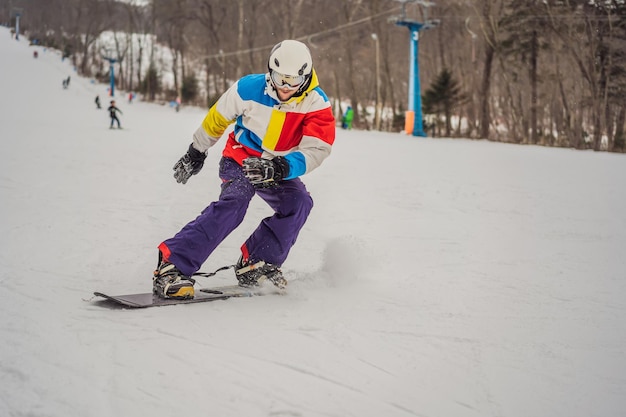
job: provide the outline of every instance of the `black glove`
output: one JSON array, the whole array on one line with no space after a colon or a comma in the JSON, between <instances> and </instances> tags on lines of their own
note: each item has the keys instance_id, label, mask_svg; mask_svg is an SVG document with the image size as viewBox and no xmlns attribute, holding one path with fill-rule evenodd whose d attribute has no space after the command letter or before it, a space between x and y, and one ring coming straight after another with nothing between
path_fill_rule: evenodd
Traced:
<instances>
[{"instance_id":1,"label":"black glove","mask_svg":"<svg viewBox=\"0 0 626 417\"><path fill-rule=\"evenodd\" d=\"M178 183L186 184L187 180L193 175L197 174L202 169L206 155L206 154L195 149L191 143L186 154L181 157L178 162L174 165L173 169L175 172L174 177Z\"/></svg>"},{"instance_id":2,"label":"black glove","mask_svg":"<svg viewBox=\"0 0 626 417\"><path fill-rule=\"evenodd\" d=\"M280 181L289 175L289 163L285 158L280 156L270 160L257 157L248 157L243 162L243 169L245 177L254 185L264 187L276 185L278 181Z\"/></svg>"}]
</instances>

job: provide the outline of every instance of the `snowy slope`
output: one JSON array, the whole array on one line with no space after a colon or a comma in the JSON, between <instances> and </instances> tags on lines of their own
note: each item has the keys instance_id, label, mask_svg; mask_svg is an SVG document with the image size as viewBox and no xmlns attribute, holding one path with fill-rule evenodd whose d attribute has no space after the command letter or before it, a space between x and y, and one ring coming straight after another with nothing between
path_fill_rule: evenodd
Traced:
<instances>
[{"instance_id":1,"label":"snowy slope","mask_svg":"<svg viewBox=\"0 0 626 417\"><path fill-rule=\"evenodd\" d=\"M184 153L206 110L185 108L179 114L169 107L118 99L124 130L108 130L108 115L92 103L97 93L107 106L106 87L78 77L56 53L41 50L37 60L25 40L15 42L4 27L0 31L0 84L3 100L0 116L0 300L0 415L61 417L150 416L318 416L619 417L626 411L626 255L626 158L620 155L463 140L417 139L399 134L339 130L334 152L321 168L303 178L317 205L284 267L291 281L288 295L142 310L108 310L88 301L93 290L121 293L150 291L158 244L196 216L219 192L217 165L223 141L211 150L203 171L183 187L172 178L171 166ZM255 198L245 221L203 266L208 271L237 260L240 244L270 210ZM198 280L201 287L235 282L231 270L218 277ZM63 90L60 81L72 74L70 89Z\"/></svg>"}]
</instances>

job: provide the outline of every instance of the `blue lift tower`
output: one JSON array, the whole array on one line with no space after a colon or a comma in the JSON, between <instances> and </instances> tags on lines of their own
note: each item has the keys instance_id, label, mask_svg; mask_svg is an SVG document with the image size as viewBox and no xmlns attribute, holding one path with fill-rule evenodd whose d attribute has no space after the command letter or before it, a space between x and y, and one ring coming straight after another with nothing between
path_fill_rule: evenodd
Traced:
<instances>
[{"instance_id":1,"label":"blue lift tower","mask_svg":"<svg viewBox=\"0 0 626 417\"><path fill-rule=\"evenodd\" d=\"M435 4L422 0L396 0L402 3L402 15L393 19L396 25L408 27L410 34L410 66L408 100L408 104L405 121L405 129L406 133L422 137L427 136L423 128L423 120L419 68L419 32L422 30L433 28L439 25L439 20L427 20L423 23L407 19L406 10L407 3L415 3L427 8Z\"/></svg>"},{"instance_id":2,"label":"blue lift tower","mask_svg":"<svg viewBox=\"0 0 626 417\"><path fill-rule=\"evenodd\" d=\"M103 59L109 62L110 82L110 97L114 97L115 91L115 75L114 64L120 60L113 58L113 54L110 47L106 47L102 49L101 55Z\"/></svg>"}]
</instances>

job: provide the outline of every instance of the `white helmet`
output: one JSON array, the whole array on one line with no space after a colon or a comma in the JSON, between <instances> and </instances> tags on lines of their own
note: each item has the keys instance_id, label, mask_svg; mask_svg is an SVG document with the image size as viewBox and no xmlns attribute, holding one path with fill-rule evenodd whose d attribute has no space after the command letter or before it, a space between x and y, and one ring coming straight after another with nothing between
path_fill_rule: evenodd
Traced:
<instances>
[{"instance_id":1,"label":"white helmet","mask_svg":"<svg viewBox=\"0 0 626 417\"><path fill-rule=\"evenodd\" d=\"M288 84L299 87L295 96L302 94L310 84L313 66L310 52L308 48L304 43L294 40L284 40L273 47L268 60L268 68L274 84L279 86ZM285 75L284 79L280 78Z\"/></svg>"},{"instance_id":2,"label":"white helmet","mask_svg":"<svg viewBox=\"0 0 626 417\"><path fill-rule=\"evenodd\" d=\"M275 71L285 75L298 76L311 74L312 70L312 59L308 48L304 43L294 40L284 40L273 47L269 59L268 66L270 71Z\"/></svg>"}]
</instances>

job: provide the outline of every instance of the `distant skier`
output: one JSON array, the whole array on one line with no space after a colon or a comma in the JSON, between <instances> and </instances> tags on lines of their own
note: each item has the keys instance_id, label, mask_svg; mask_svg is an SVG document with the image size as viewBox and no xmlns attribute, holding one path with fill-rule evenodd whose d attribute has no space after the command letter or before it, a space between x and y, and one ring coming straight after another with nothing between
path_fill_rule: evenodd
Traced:
<instances>
[{"instance_id":1,"label":"distant skier","mask_svg":"<svg viewBox=\"0 0 626 417\"><path fill-rule=\"evenodd\" d=\"M351 129L352 127L352 123L354 116L354 112L351 106L348 106L344 115L342 119L342 128L345 129Z\"/></svg>"},{"instance_id":2,"label":"distant skier","mask_svg":"<svg viewBox=\"0 0 626 417\"><path fill-rule=\"evenodd\" d=\"M110 116L111 120L110 129L113 129L114 125L114 122L117 122L117 125L118 129L121 129L121 125L116 113L119 112L120 114L124 114L123 113L120 109L116 107L115 102L113 99L110 103L110 105L107 110L109 111Z\"/></svg>"},{"instance_id":3,"label":"distant skier","mask_svg":"<svg viewBox=\"0 0 626 417\"><path fill-rule=\"evenodd\" d=\"M95 103L98 109L101 109L101 104L99 95L97 95L95 99Z\"/></svg>"}]
</instances>

